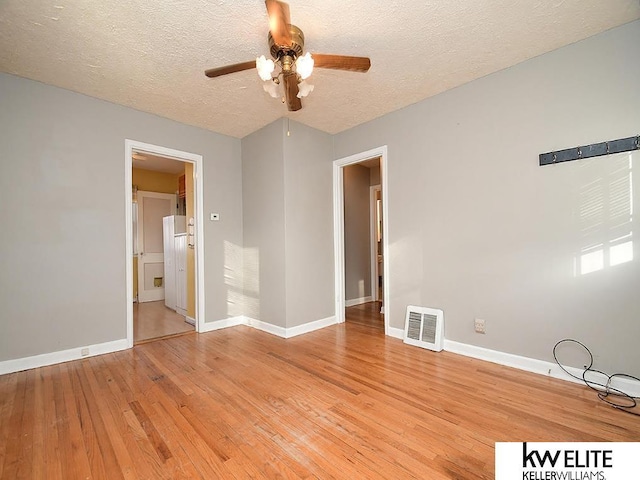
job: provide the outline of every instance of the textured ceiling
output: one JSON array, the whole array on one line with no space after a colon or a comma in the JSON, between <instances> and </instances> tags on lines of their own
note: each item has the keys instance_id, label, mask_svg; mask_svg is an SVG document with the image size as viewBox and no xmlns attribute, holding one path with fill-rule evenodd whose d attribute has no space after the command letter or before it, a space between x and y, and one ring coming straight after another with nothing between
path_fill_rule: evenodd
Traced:
<instances>
[{"instance_id":1,"label":"textured ceiling","mask_svg":"<svg viewBox=\"0 0 640 480\"><path fill-rule=\"evenodd\" d=\"M267 36L268 22L263 0L0 0L0 70L239 138L241 138L284 115L327 133L336 133L519 62L611 28L640 18L639 0L476 0L463 2L447 0L369 0L335 1L289 0L292 21L305 32L307 51L371 57L372 67L367 74L316 69L308 81L316 87L298 112L287 112L286 107L265 93L254 69L208 80L203 72L208 68L252 60L258 55L268 54Z\"/></svg>"}]
</instances>

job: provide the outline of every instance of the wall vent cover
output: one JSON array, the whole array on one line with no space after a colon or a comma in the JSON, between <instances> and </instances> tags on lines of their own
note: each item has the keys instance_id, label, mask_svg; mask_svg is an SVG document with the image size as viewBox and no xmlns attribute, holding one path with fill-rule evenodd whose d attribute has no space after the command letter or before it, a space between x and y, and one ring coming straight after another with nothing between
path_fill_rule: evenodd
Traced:
<instances>
[{"instance_id":1,"label":"wall vent cover","mask_svg":"<svg viewBox=\"0 0 640 480\"><path fill-rule=\"evenodd\" d=\"M407 308L405 322L404 343L440 352L443 348L444 316L442 310L425 307L412 306L410 304Z\"/></svg>"}]
</instances>

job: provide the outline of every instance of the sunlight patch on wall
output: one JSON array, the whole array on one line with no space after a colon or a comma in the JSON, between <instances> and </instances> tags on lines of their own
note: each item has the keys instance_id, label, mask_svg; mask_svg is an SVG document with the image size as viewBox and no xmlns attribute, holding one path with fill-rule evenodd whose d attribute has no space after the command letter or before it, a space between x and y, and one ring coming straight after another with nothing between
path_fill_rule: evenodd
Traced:
<instances>
[{"instance_id":1,"label":"sunlight patch on wall","mask_svg":"<svg viewBox=\"0 0 640 480\"><path fill-rule=\"evenodd\" d=\"M227 313L229 317L244 315L256 319L260 319L260 265L259 252L257 248L244 248L226 240L224 244L225 256L225 283L227 287Z\"/></svg>"},{"instance_id":2,"label":"sunlight patch on wall","mask_svg":"<svg viewBox=\"0 0 640 480\"><path fill-rule=\"evenodd\" d=\"M245 315L251 318L260 319L260 269L259 252L257 248L247 248L243 250L245 282L244 287L244 297Z\"/></svg>"},{"instance_id":3,"label":"sunlight patch on wall","mask_svg":"<svg viewBox=\"0 0 640 480\"><path fill-rule=\"evenodd\" d=\"M633 261L634 257L633 239L634 215L633 162L635 153L624 153L587 161L583 164L580 174L589 180L580 187L579 192L578 213L582 247L576 256L574 266L576 276L588 274Z\"/></svg>"},{"instance_id":4,"label":"sunlight patch on wall","mask_svg":"<svg viewBox=\"0 0 640 480\"><path fill-rule=\"evenodd\" d=\"M604 261L603 248L598 249L598 250L586 253L583 253L580 257L580 273L585 274L604 269Z\"/></svg>"},{"instance_id":5,"label":"sunlight patch on wall","mask_svg":"<svg viewBox=\"0 0 640 480\"><path fill-rule=\"evenodd\" d=\"M226 302L227 306L227 317L234 317L246 314L245 311L246 300L243 285L244 274L243 267L243 251L242 247L228 241L224 241L224 281L226 286L227 294Z\"/></svg>"},{"instance_id":6,"label":"sunlight patch on wall","mask_svg":"<svg viewBox=\"0 0 640 480\"><path fill-rule=\"evenodd\" d=\"M629 241L624 243L613 246L610 249L610 265L613 266L631 261L633 260L633 241ZM630 233L629 237L632 235Z\"/></svg>"}]
</instances>

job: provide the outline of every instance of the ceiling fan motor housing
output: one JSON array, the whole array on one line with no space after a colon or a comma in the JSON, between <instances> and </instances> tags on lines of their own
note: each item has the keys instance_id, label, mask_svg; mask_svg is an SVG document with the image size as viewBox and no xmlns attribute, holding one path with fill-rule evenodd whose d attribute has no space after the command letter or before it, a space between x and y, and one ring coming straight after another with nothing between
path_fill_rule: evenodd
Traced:
<instances>
[{"instance_id":1,"label":"ceiling fan motor housing","mask_svg":"<svg viewBox=\"0 0 640 480\"><path fill-rule=\"evenodd\" d=\"M291 36L291 45L280 45L276 44L270 31L268 35L268 41L270 49L270 52L273 58L278 59L287 55L293 57L294 62L299 55L300 57L303 53L304 43L304 34L299 28L294 25L289 25L289 29Z\"/></svg>"}]
</instances>

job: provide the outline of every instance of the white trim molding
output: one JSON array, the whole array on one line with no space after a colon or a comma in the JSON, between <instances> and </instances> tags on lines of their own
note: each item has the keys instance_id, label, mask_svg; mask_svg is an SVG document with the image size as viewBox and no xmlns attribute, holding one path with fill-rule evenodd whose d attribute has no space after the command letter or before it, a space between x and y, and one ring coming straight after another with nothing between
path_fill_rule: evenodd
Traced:
<instances>
[{"instance_id":1,"label":"white trim molding","mask_svg":"<svg viewBox=\"0 0 640 480\"><path fill-rule=\"evenodd\" d=\"M286 328L275 325L248 317L246 317L246 324L251 327L264 332L283 338L287 338L287 330Z\"/></svg>"},{"instance_id":2,"label":"white trim molding","mask_svg":"<svg viewBox=\"0 0 640 480\"><path fill-rule=\"evenodd\" d=\"M42 354L11 360L0 362L0 375L61 363L124 350L129 348L127 339L121 339L119 340L73 348L65 350Z\"/></svg>"},{"instance_id":3,"label":"white trim molding","mask_svg":"<svg viewBox=\"0 0 640 480\"><path fill-rule=\"evenodd\" d=\"M221 329L226 328L232 327L240 325L247 325L247 321L246 317L242 316L238 316L220 320L211 322L205 322L199 333L204 333Z\"/></svg>"},{"instance_id":4,"label":"white trim molding","mask_svg":"<svg viewBox=\"0 0 640 480\"><path fill-rule=\"evenodd\" d=\"M125 265L126 312L127 335L128 347L132 348L134 343L133 330L133 271L131 259L133 255L132 236L132 157L134 150L146 152L160 156L174 158L194 165L194 173L195 235L196 292L196 309L195 328L197 332L201 332L205 328L204 263L204 237L203 164L203 155L191 153L128 139L125 139L125 254L126 258Z\"/></svg>"},{"instance_id":5,"label":"white trim molding","mask_svg":"<svg viewBox=\"0 0 640 480\"><path fill-rule=\"evenodd\" d=\"M303 324L298 326L292 327L286 329L286 334L285 338L289 338L300 335L312 332L338 323L335 316L332 316Z\"/></svg>"},{"instance_id":6,"label":"white trim molding","mask_svg":"<svg viewBox=\"0 0 640 480\"><path fill-rule=\"evenodd\" d=\"M575 383L584 384L582 381L572 377L566 373L555 363L516 355L444 339L444 350L450 352L530 372ZM611 386L625 392L632 396L640 396L640 385L636 382L626 379L614 379ZM572 374L578 377L582 377L582 370L577 368L569 367L566 369Z\"/></svg>"},{"instance_id":7,"label":"white trim molding","mask_svg":"<svg viewBox=\"0 0 640 480\"><path fill-rule=\"evenodd\" d=\"M395 338L402 340L404 339L404 329L397 328L393 327L389 327L387 332L386 335Z\"/></svg>"},{"instance_id":8,"label":"white trim molding","mask_svg":"<svg viewBox=\"0 0 640 480\"><path fill-rule=\"evenodd\" d=\"M349 307L362 304L372 302L374 297L370 296L366 296L368 297L363 297L347 300L345 300L345 307Z\"/></svg>"},{"instance_id":9,"label":"white trim molding","mask_svg":"<svg viewBox=\"0 0 640 480\"><path fill-rule=\"evenodd\" d=\"M388 221L389 217L388 212L389 195L388 190L388 162L387 145L369 150L333 161L333 197L334 231L335 316L337 324L345 321L345 278L344 261L345 257L344 236L344 192L343 167L379 157L380 159L382 202L382 214L383 222L382 226L383 256L383 304L386 312L391 312L390 303L389 246ZM385 335L389 335L390 316L386 314L384 318L385 328Z\"/></svg>"},{"instance_id":10,"label":"white trim molding","mask_svg":"<svg viewBox=\"0 0 640 480\"><path fill-rule=\"evenodd\" d=\"M248 317L246 317L247 325L270 334L278 336L285 339L308 333L333 325L337 323L335 316L331 316L297 326L288 328L277 326Z\"/></svg>"},{"instance_id":11,"label":"white trim molding","mask_svg":"<svg viewBox=\"0 0 640 480\"><path fill-rule=\"evenodd\" d=\"M325 318L303 324L298 326L287 328L282 327L265 322L246 316L238 316L212 322L205 323L203 332L207 332L241 325L245 325L285 339L311 332L333 325L337 323L335 316Z\"/></svg>"}]
</instances>

